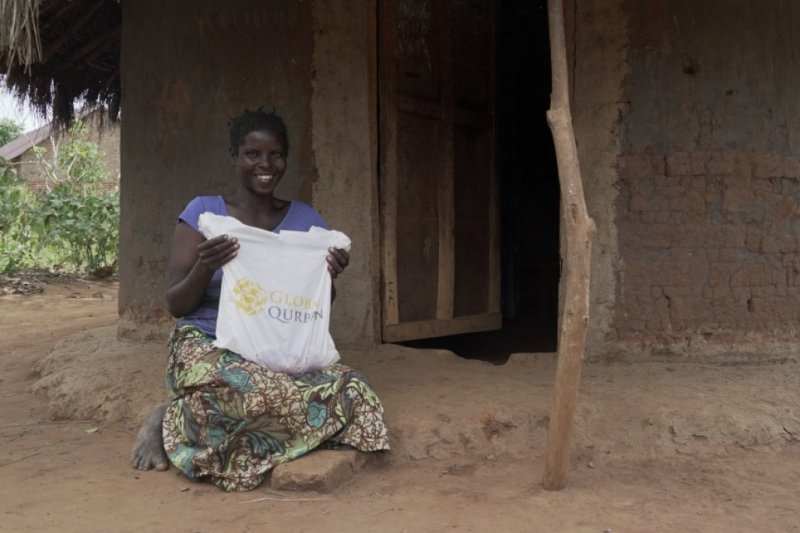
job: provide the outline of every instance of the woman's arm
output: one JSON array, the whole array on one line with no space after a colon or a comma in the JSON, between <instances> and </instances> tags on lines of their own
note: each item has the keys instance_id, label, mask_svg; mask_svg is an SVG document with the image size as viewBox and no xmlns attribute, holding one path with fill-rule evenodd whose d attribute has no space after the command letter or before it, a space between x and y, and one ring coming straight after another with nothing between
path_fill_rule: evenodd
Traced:
<instances>
[{"instance_id":1,"label":"woman's arm","mask_svg":"<svg viewBox=\"0 0 800 533\"><path fill-rule=\"evenodd\" d=\"M203 236L184 222L179 222L176 226L174 235L171 255L168 267L168 288L165 294L169 312L175 317L181 317L190 313L198 307L208 284L216 270L235 257L239 246L235 238L229 238L225 235L206 240Z\"/></svg>"}]
</instances>

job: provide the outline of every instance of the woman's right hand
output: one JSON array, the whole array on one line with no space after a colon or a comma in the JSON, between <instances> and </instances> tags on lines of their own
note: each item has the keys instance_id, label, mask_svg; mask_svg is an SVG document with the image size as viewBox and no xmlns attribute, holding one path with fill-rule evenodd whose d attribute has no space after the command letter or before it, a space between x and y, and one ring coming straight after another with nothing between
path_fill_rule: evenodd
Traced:
<instances>
[{"instance_id":1,"label":"woman's right hand","mask_svg":"<svg viewBox=\"0 0 800 533\"><path fill-rule=\"evenodd\" d=\"M234 258L237 254L239 248L239 244L237 238L231 238L226 235L221 235L201 242L197 247L198 262L208 269L212 272L220 268Z\"/></svg>"},{"instance_id":2,"label":"woman's right hand","mask_svg":"<svg viewBox=\"0 0 800 533\"><path fill-rule=\"evenodd\" d=\"M176 226L168 269L168 287L165 295L169 312L176 317L184 316L198 307L201 303L208 284L217 270L236 256L239 246L238 241L225 235L207 239L200 233L181 221Z\"/></svg>"}]
</instances>

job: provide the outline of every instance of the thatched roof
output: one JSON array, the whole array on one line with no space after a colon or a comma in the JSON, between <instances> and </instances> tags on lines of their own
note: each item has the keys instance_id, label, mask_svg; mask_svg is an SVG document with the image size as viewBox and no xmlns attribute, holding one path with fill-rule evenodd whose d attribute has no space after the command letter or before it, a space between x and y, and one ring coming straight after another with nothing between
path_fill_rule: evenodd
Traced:
<instances>
[{"instance_id":1,"label":"thatched roof","mask_svg":"<svg viewBox=\"0 0 800 533\"><path fill-rule=\"evenodd\" d=\"M121 94L119 72L120 41L122 16L119 0L0 0L0 73L4 74L5 85L19 98L27 98L35 109L44 116L51 111L55 123L62 128L71 122L78 106L104 106L113 120L119 117Z\"/></svg>"}]
</instances>

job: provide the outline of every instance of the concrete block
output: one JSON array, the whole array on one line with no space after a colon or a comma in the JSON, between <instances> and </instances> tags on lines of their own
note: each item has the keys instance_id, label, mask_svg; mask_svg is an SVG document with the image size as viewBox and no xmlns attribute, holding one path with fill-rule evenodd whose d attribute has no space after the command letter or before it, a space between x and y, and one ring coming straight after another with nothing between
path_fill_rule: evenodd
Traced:
<instances>
[{"instance_id":1,"label":"concrete block","mask_svg":"<svg viewBox=\"0 0 800 533\"><path fill-rule=\"evenodd\" d=\"M666 158L662 156L652 156L651 164L652 172L653 176L658 177L662 177L666 175Z\"/></svg>"},{"instance_id":2,"label":"concrete block","mask_svg":"<svg viewBox=\"0 0 800 533\"><path fill-rule=\"evenodd\" d=\"M755 200L752 190L748 188L736 186L732 186L725 189L723 195L723 209L728 212L735 213L747 212L751 210Z\"/></svg>"},{"instance_id":3,"label":"concrete block","mask_svg":"<svg viewBox=\"0 0 800 533\"><path fill-rule=\"evenodd\" d=\"M707 281L709 270L709 265L704 250L697 250L689 259L689 270L688 274L689 278L689 283L692 288L697 289L702 288Z\"/></svg>"},{"instance_id":4,"label":"concrete block","mask_svg":"<svg viewBox=\"0 0 800 533\"><path fill-rule=\"evenodd\" d=\"M747 227L746 234L746 242L745 244L748 252L753 253L759 253L761 250L761 245L763 238L763 233L760 227Z\"/></svg>"},{"instance_id":5,"label":"concrete block","mask_svg":"<svg viewBox=\"0 0 800 533\"><path fill-rule=\"evenodd\" d=\"M663 291L665 295L673 300L673 301L679 298L691 296L692 292L692 288L686 285L668 285L663 287Z\"/></svg>"},{"instance_id":6,"label":"concrete block","mask_svg":"<svg viewBox=\"0 0 800 533\"><path fill-rule=\"evenodd\" d=\"M800 162L796 158L790 157L783 157L782 160L783 171L782 175L789 177L800 177Z\"/></svg>"},{"instance_id":7,"label":"concrete block","mask_svg":"<svg viewBox=\"0 0 800 533\"><path fill-rule=\"evenodd\" d=\"M668 176L686 176L690 174L690 168L691 170L689 155L685 152L674 152L667 155L666 160L666 172Z\"/></svg>"},{"instance_id":8,"label":"concrete block","mask_svg":"<svg viewBox=\"0 0 800 533\"><path fill-rule=\"evenodd\" d=\"M718 299L726 297L731 295L731 288L728 286L722 286L718 287L712 287L712 298Z\"/></svg>"},{"instance_id":9,"label":"concrete block","mask_svg":"<svg viewBox=\"0 0 800 533\"><path fill-rule=\"evenodd\" d=\"M631 194L630 201L630 210L636 212L651 212L666 211L668 208L668 201L664 198L650 191L646 192L636 191Z\"/></svg>"},{"instance_id":10,"label":"concrete block","mask_svg":"<svg viewBox=\"0 0 800 533\"><path fill-rule=\"evenodd\" d=\"M762 193L767 193L774 192L775 186L775 179L773 178L754 177L751 181L751 187L755 192Z\"/></svg>"},{"instance_id":11,"label":"concrete block","mask_svg":"<svg viewBox=\"0 0 800 533\"><path fill-rule=\"evenodd\" d=\"M760 251L766 254L777 254L796 253L797 249L797 241L794 237L777 233L783 229L775 226L769 229L773 232L764 232L761 244Z\"/></svg>"},{"instance_id":12,"label":"concrete block","mask_svg":"<svg viewBox=\"0 0 800 533\"><path fill-rule=\"evenodd\" d=\"M800 287L800 262L796 261L787 266L787 283L789 287Z\"/></svg>"},{"instance_id":13,"label":"concrete block","mask_svg":"<svg viewBox=\"0 0 800 533\"><path fill-rule=\"evenodd\" d=\"M672 213L667 210L661 210L656 213L656 222L662 224L672 224ZM668 205L667 208L668 210Z\"/></svg>"},{"instance_id":14,"label":"concrete block","mask_svg":"<svg viewBox=\"0 0 800 533\"><path fill-rule=\"evenodd\" d=\"M620 157L618 161L619 176L624 179L633 179L647 177L651 177L653 174L654 164L651 156L647 155L629 155Z\"/></svg>"},{"instance_id":15,"label":"concrete block","mask_svg":"<svg viewBox=\"0 0 800 533\"><path fill-rule=\"evenodd\" d=\"M649 224L655 222L655 214L656 213L652 212L645 211L641 213L641 222L645 224Z\"/></svg>"},{"instance_id":16,"label":"concrete block","mask_svg":"<svg viewBox=\"0 0 800 533\"><path fill-rule=\"evenodd\" d=\"M691 174L697 176L706 174L706 152L691 152L689 156L690 158L690 167Z\"/></svg>"},{"instance_id":17,"label":"concrete block","mask_svg":"<svg viewBox=\"0 0 800 533\"><path fill-rule=\"evenodd\" d=\"M724 263L735 263L740 264L744 262L746 258L746 253L744 249L740 248L724 248L719 250L719 254L718 261Z\"/></svg>"},{"instance_id":18,"label":"concrete block","mask_svg":"<svg viewBox=\"0 0 800 533\"><path fill-rule=\"evenodd\" d=\"M279 465L273 470L270 485L273 489L291 491L307 491L330 492L349 480L360 470L371 464L377 463L384 457L384 453L366 453L354 450L316 450L291 462Z\"/></svg>"},{"instance_id":19,"label":"concrete block","mask_svg":"<svg viewBox=\"0 0 800 533\"><path fill-rule=\"evenodd\" d=\"M708 153L706 164L709 174L716 175L728 175L733 173L735 165L735 158L734 154L727 152L714 151Z\"/></svg>"},{"instance_id":20,"label":"concrete block","mask_svg":"<svg viewBox=\"0 0 800 533\"><path fill-rule=\"evenodd\" d=\"M752 156L754 177L759 178L769 178L778 177L782 175L784 171L784 162L782 158L773 154L757 153Z\"/></svg>"},{"instance_id":21,"label":"concrete block","mask_svg":"<svg viewBox=\"0 0 800 533\"><path fill-rule=\"evenodd\" d=\"M718 263L710 265L710 269L707 286L712 288L717 288L731 285L731 277L738 269L738 265L727 263ZM713 290L710 297L714 296Z\"/></svg>"}]
</instances>

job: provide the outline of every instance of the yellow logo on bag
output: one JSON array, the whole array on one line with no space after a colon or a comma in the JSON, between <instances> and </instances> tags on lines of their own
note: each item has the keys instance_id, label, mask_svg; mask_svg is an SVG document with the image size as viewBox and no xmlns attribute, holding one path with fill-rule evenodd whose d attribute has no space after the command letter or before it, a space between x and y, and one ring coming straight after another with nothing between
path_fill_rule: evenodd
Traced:
<instances>
[{"instance_id":1,"label":"yellow logo on bag","mask_svg":"<svg viewBox=\"0 0 800 533\"><path fill-rule=\"evenodd\" d=\"M250 315L254 315L262 311L268 299L266 294L260 285L256 282L246 278L242 278L236 282L232 290L234 295L234 301L237 308Z\"/></svg>"}]
</instances>

